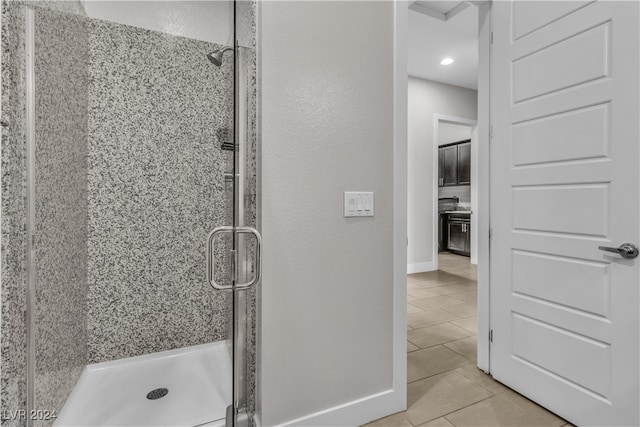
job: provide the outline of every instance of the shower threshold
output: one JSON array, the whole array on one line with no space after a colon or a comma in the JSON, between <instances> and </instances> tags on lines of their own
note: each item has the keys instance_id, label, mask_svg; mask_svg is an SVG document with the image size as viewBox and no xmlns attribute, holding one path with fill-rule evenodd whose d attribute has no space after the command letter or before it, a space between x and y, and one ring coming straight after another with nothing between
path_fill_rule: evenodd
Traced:
<instances>
[{"instance_id":1,"label":"shower threshold","mask_svg":"<svg viewBox=\"0 0 640 427\"><path fill-rule=\"evenodd\" d=\"M223 426L227 406L231 403L232 369L230 353L226 341L212 343L94 364L86 366L80 378L59 414L54 426L82 426L86 427L101 426Z\"/></svg>"}]
</instances>

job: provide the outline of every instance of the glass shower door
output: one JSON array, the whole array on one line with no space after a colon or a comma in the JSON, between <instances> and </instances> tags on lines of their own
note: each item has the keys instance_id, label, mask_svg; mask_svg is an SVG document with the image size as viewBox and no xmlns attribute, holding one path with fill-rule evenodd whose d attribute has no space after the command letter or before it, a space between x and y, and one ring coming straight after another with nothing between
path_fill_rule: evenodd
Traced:
<instances>
[{"instance_id":1,"label":"glass shower door","mask_svg":"<svg viewBox=\"0 0 640 427\"><path fill-rule=\"evenodd\" d=\"M228 408L226 426L254 426L255 401L256 329L256 294L261 275L261 237L257 229L257 164L256 109L257 90L256 85L255 1L234 1L234 32L235 48L233 57L234 69L234 171L229 180L233 182L233 225L215 228L209 235L209 259L210 284L215 289L231 292L233 309L232 335L233 367L233 406ZM230 243L223 249L230 259L225 268L229 268L231 278L229 285L221 285L215 280L216 236L228 236Z\"/></svg>"},{"instance_id":2,"label":"glass shower door","mask_svg":"<svg viewBox=\"0 0 640 427\"><path fill-rule=\"evenodd\" d=\"M17 168L24 164L27 194L24 212L16 212L17 221L26 217L27 279L27 352L16 347L16 355L27 354L26 413L47 414L47 419L26 420L29 425L101 426L136 425L250 425L254 408L255 324L255 284L259 279L259 237L256 227L255 52L253 2L199 2L163 1L168 23L212 6L249 24L247 39L229 36L235 46L198 38L198 34L172 34L172 30L190 27L175 22L150 28L117 21L123 16L159 16L156 2L85 2L86 13L56 10L46 1L31 6L8 2L4 17L10 32L5 40L12 56L2 65L26 84L3 112L11 123L5 135L14 158L5 159ZM21 173L14 173L16 191L22 191Z\"/></svg>"}]
</instances>

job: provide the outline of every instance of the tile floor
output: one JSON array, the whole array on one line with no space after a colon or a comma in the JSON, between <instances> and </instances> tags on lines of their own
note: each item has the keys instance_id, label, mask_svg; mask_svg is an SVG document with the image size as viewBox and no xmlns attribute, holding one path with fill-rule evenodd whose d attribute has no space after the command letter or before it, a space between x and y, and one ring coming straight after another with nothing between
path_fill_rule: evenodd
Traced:
<instances>
[{"instance_id":1,"label":"tile floor","mask_svg":"<svg viewBox=\"0 0 640 427\"><path fill-rule=\"evenodd\" d=\"M476 267L469 262L469 258L443 252L439 256L439 271L407 275L408 301L407 307L408 337L407 350L408 410L370 423L366 427L513 426L572 426L567 422L494 380L476 368L477 298Z\"/></svg>"}]
</instances>

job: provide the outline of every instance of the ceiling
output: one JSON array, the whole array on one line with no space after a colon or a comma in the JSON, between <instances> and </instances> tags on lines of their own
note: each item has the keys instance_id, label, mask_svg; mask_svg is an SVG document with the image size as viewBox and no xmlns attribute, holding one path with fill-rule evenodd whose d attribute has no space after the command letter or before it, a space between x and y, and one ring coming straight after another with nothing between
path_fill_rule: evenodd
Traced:
<instances>
[{"instance_id":1,"label":"ceiling","mask_svg":"<svg viewBox=\"0 0 640 427\"><path fill-rule=\"evenodd\" d=\"M452 1L416 1L410 5L409 20L408 74L412 76L463 87L477 89L478 50L478 8L466 2ZM446 66L440 65L440 61L446 57L454 58L454 63Z\"/></svg>"}]
</instances>

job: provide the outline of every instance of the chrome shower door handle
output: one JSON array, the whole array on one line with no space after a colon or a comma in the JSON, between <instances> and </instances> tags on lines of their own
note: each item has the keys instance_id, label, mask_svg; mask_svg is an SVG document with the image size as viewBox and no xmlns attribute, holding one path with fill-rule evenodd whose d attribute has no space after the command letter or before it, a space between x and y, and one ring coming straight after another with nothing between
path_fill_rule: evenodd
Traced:
<instances>
[{"instance_id":1,"label":"chrome shower door handle","mask_svg":"<svg viewBox=\"0 0 640 427\"><path fill-rule=\"evenodd\" d=\"M223 227L218 227L211 231L208 237L207 244L207 261L206 265L207 283L216 290L229 290L233 289L233 285L221 285L216 282L214 277L215 267L214 240L216 235L226 233L233 233L235 227L229 226L221 226ZM235 270L235 264L233 267Z\"/></svg>"},{"instance_id":2,"label":"chrome shower door handle","mask_svg":"<svg viewBox=\"0 0 640 427\"><path fill-rule=\"evenodd\" d=\"M637 257L639 253L638 247L636 245L629 243L624 243L617 248L613 247L598 246L598 249L604 251L616 253L622 256L622 258L629 259L633 259Z\"/></svg>"},{"instance_id":3,"label":"chrome shower door handle","mask_svg":"<svg viewBox=\"0 0 640 427\"><path fill-rule=\"evenodd\" d=\"M236 290L242 290L247 289L253 286L258 283L261 277L261 236L259 232L255 229L251 227L236 227L235 229L236 233L241 234L247 234L251 235L255 238L256 242L255 251L255 260L254 277L248 282L234 285Z\"/></svg>"}]
</instances>

